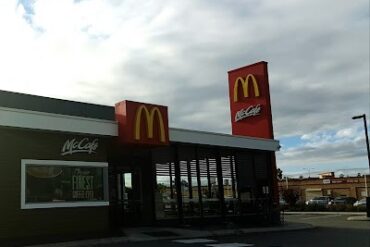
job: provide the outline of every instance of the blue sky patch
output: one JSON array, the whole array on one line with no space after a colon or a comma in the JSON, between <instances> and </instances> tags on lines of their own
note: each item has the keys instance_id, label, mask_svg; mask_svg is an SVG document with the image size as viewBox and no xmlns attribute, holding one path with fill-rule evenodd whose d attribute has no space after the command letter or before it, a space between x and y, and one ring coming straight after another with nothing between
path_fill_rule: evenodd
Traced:
<instances>
[{"instance_id":1,"label":"blue sky patch","mask_svg":"<svg viewBox=\"0 0 370 247\"><path fill-rule=\"evenodd\" d=\"M278 139L280 140L280 144L284 149L286 148L295 147L301 144L303 144L303 142L301 138L301 136L288 136L290 137L285 137Z\"/></svg>"}]
</instances>

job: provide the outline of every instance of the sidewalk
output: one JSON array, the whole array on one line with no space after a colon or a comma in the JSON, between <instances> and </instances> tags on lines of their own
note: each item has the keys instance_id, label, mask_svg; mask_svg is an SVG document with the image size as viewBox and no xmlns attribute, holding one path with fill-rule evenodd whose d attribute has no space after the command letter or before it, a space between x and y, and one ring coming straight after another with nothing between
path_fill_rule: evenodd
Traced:
<instances>
[{"instance_id":1,"label":"sidewalk","mask_svg":"<svg viewBox=\"0 0 370 247\"><path fill-rule=\"evenodd\" d=\"M67 247L94 246L104 244L113 244L129 242L164 240L191 238L201 238L218 236L233 235L251 233L289 231L312 229L315 227L311 225L299 223L287 223L281 226L249 228L215 229L200 229L180 228L158 227L149 227L127 228L123 230L125 237L118 237L98 239L94 239L48 244L36 245L32 245L32 247Z\"/></svg>"},{"instance_id":2,"label":"sidewalk","mask_svg":"<svg viewBox=\"0 0 370 247\"><path fill-rule=\"evenodd\" d=\"M347 220L352 221L370 221L370 217L368 217L366 216L366 212L323 212L317 211L319 212L314 211L308 212L296 212L290 211L288 212L284 212L285 215L345 215L349 216L347 219Z\"/></svg>"},{"instance_id":3,"label":"sidewalk","mask_svg":"<svg viewBox=\"0 0 370 247\"><path fill-rule=\"evenodd\" d=\"M337 211L339 212L327 211L290 211L284 211L284 214L287 215L353 215L362 216L366 216L366 212L343 212Z\"/></svg>"},{"instance_id":4,"label":"sidewalk","mask_svg":"<svg viewBox=\"0 0 370 247\"><path fill-rule=\"evenodd\" d=\"M370 217L368 217L365 215L361 215L359 216L352 216L347 218L347 220L352 221L370 221Z\"/></svg>"}]
</instances>

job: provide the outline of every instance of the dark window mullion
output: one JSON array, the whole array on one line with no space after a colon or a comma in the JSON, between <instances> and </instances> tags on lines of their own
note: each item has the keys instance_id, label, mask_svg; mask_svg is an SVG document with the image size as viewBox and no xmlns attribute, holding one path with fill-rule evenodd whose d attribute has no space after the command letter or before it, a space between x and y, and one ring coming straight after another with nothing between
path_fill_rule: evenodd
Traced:
<instances>
[{"instance_id":1,"label":"dark window mullion","mask_svg":"<svg viewBox=\"0 0 370 247\"><path fill-rule=\"evenodd\" d=\"M187 164L187 169L188 185L189 195L189 199L192 199L193 198L192 193L192 186L191 171L190 161L188 159Z\"/></svg>"},{"instance_id":2,"label":"dark window mullion","mask_svg":"<svg viewBox=\"0 0 370 247\"><path fill-rule=\"evenodd\" d=\"M172 200L174 196L173 180L172 171L172 164L174 163L170 162L168 164L169 168L170 184L170 196Z\"/></svg>"},{"instance_id":3,"label":"dark window mullion","mask_svg":"<svg viewBox=\"0 0 370 247\"><path fill-rule=\"evenodd\" d=\"M203 216L203 207L202 196L201 185L200 168L199 160L198 147L196 147L195 150L196 168L197 181L198 189L198 196L200 208L200 214L202 218Z\"/></svg>"},{"instance_id":4,"label":"dark window mullion","mask_svg":"<svg viewBox=\"0 0 370 247\"><path fill-rule=\"evenodd\" d=\"M207 175L208 189L208 198L211 198L212 197L211 192L212 186L211 188L212 184L211 186L210 170L210 165L209 160L210 159L206 158Z\"/></svg>"},{"instance_id":5,"label":"dark window mullion","mask_svg":"<svg viewBox=\"0 0 370 247\"><path fill-rule=\"evenodd\" d=\"M236 198L236 194L235 181L234 163L233 157L231 154L230 159L230 166L231 178L231 182L232 188L233 198Z\"/></svg>"},{"instance_id":6,"label":"dark window mullion","mask_svg":"<svg viewBox=\"0 0 370 247\"><path fill-rule=\"evenodd\" d=\"M184 216L183 211L183 204L181 186L181 181L180 162L178 157L178 153L179 151L178 146L175 146L174 169L175 167L175 183L177 195L177 199L178 209L179 219L180 223L183 223Z\"/></svg>"},{"instance_id":7,"label":"dark window mullion","mask_svg":"<svg viewBox=\"0 0 370 247\"><path fill-rule=\"evenodd\" d=\"M222 170L221 157L220 153L217 153L216 160L216 171L218 183L218 187L219 197L221 208L221 213L222 217L225 217L226 211L224 196L224 192L223 179Z\"/></svg>"}]
</instances>

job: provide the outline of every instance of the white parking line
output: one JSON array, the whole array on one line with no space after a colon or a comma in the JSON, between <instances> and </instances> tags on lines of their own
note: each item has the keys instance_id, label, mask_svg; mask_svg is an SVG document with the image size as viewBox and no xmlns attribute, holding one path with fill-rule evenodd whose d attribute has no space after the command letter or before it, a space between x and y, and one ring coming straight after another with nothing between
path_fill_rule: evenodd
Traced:
<instances>
[{"instance_id":1,"label":"white parking line","mask_svg":"<svg viewBox=\"0 0 370 247\"><path fill-rule=\"evenodd\" d=\"M216 247L242 247L255 246L254 244L238 243L223 243L219 244L208 244L205 246Z\"/></svg>"},{"instance_id":2,"label":"white parking line","mask_svg":"<svg viewBox=\"0 0 370 247\"><path fill-rule=\"evenodd\" d=\"M208 239L204 239L198 238L200 239L187 239L177 240L173 240L173 242L188 244L199 243L212 243L217 242L216 240Z\"/></svg>"}]
</instances>

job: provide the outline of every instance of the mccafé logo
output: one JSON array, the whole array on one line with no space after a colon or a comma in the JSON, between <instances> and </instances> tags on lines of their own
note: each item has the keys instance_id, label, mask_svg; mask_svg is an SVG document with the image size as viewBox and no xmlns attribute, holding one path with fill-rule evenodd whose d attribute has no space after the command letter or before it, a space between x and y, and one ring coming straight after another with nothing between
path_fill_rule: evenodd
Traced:
<instances>
[{"instance_id":1,"label":"mccaf\u00e9 logo","mask_svg":"<svg viewBox=\"0 0 370 247\"><path fill-rule=\"evenodd\" d=\"M241 83L243 95L246 98L250 97L249 96L249 83L251 80L254 91L254 95L255 97L259 97L260 95L259 87L256 79L254 75L249 73L245 79L243 77L239 77L235 80L234 89L234 99L233 97L234 102L238 102L239 101L238 96L239 86Z\"/></svg>"},{"instance_id":2,"label":"mccaf\u00e9 logo","mask_svg":"<svg viewBox=\"0 0 370 247\"><path fill-rule=\"evenodd\" d=\"M261 105L259 104L257 105L252 105L247 108L243 109L242 109L235 114L235 119L234 117L235 122L237 122L244 119L254 116L257 116L261 114Z\"/></svg>"},{"instance_id":3,"label":"mccaf\u00e9 logo","mask_svg":"<svg viewBox=\"0 0 370 247\"><path fill-rule=\"evenodd\" d=\"M149 111L148 109L144 104L137 108L135 120L134 137L137 141L141 139L141 121L143 118L146 119L147 133L147 138L152 139L153 137L154 121L155 115L157 120L157 122L159 126L160 135L159 136L160 142L166 142L166 138L165 133L163 118L161 113L158 107L152 107Z\"/></svg>"},{"instance_id":4,"label":"mccaf\u00e9 logo","mask_svg":"<svg viewBox=\"0 0 370 247\"><path fill-rule=\"evenodd\" d=\"M95 153L95 151L98 147L98 139L94 139L93 141L89 141L89 138L84 138L80 140L79 141L74 138L75 139L68 140L65 142L62 148L61 153L62 156L70 154L79 153L86 153L90 154Z\"/></svg>"}]
</instances>

